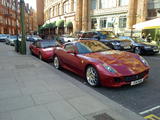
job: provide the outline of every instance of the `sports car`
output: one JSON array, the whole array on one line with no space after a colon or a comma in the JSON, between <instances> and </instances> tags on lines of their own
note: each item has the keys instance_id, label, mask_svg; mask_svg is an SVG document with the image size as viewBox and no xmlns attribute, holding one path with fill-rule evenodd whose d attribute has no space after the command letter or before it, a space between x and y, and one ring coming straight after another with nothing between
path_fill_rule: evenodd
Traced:
<instances>
[{"instance_id":1,"label":"sports car","mask_svg":"<svg viewBox=\"0 0 160 120\"><path fill-rule=\"evenodd\" d=\"M40 40L36 41L31 44L30 45L29 47L31 54L35 55L39 57L39 59L44 60L51 60L53 57L52 58L53 54L53 50L58 44L56 41L52 40Z\"/></svg>"},{"instance_id":2,"label":"sports car","mask_svg":"<svg viewBox=\"0 0 160 120\"><path fill-rule=\"evenodd\" d=\"M92 40L79 40L81 41L76 41L67 43L62 46L63 47L58 47L54 49L53 56L53 64L55 68L60 69L61 67L73 72L85 78L89 85L94 87L99 85L111 87L120 87L124 85L136 85L141 83L147 79L149 74L149 70L150 68L148 62L142 57L136 54L128 52L123 51L113 50L108 47L104 44L98 41Z\"/></svg>"}]
</instances>

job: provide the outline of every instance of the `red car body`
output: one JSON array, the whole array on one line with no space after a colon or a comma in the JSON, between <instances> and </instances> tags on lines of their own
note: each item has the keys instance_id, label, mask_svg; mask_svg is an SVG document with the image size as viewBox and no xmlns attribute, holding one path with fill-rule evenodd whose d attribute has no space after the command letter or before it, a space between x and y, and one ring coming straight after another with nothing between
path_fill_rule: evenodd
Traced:
<instances>
[{"instance_id":1,"label":"red car body","mask_svg":"<svg viewBox=\"0 0 160 120\"><path fill-rule=\"evenodd\" d=\"M41 59L46 60L51 60L53 56L53 50L56 46L57 45L55 41L51 40L53 41L47 40L39 40L41 41L36 41L31 44L30 44L29 48L32 54L36 55L37 56Z\"/></svg>"},{"instance_id":2,"label":"red car body","mask_svg":"<svg viewBox=\"0 0 160 120\"><path fill-rule=\"evenodd\" d=\"M81 40L83 41L72 42L64 44L62 47L57 47L54 51L54 56L57 56L59 60L61 67L62 67L71 71L83 77L85 77L86 68L91 65L92 66L97 70L99 77L100 83L102 86L117 87L133 83L131 82L133 81L137 82L136 81L140 79L146 80L148 77L150 67L142 62L141 58L139 55L127 52L125 52L114 50L109 50L105 51L88 53L80 54L78 52L78 48L76 47L76 43L91 42L95 43L94 42L96 41L85 40ZM116 71L115 73L109 72L111 71L106 70L103 64L104 64L111 67L112 68ZM72 45L76 51L72 52L71 50L66 50L70 47L67 48L67 45Z\"/></svg>"}]
</instances>

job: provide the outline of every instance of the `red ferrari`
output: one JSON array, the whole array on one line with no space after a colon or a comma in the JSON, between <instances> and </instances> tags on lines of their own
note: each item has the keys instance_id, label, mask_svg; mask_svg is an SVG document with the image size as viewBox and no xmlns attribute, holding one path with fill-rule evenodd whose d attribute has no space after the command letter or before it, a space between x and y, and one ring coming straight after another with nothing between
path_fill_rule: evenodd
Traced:
<instances>
[{"instance_id":1,"label":"red ferrari","mask_svg":"<svg viewBox=\"0 0 160 120\"><path fill-rule=\"evenodd\" d=\"M31 52L31 54L33 54L37 56L42 60L51 60L53 57L53 49L57 46L57 42L53 40L38 40L40 41L36 41L31 44L30 44L29 48Z\"/></svg>"},{"instance_id":2,"label":"red ferrari","mask_svg":"<svg viewBox=\"0 0 160 120\"><path fill-rule=\"evenodd\" d=\"M94 87L95 86L99 85L113 87L118 87L129 84L130 85L136 85L141 83L148 78L149 70L150 69L149 65L146 60L142 57L136 54L114 50L111 49L102 43L98 41L92 40L80 40L82 41L77 41L64 44L62 47L58 47L54 49L53 62L54 66L58 69L62 67L71 71L81 76L85 77L88 84Z\"/></svg>"}]
</instances>

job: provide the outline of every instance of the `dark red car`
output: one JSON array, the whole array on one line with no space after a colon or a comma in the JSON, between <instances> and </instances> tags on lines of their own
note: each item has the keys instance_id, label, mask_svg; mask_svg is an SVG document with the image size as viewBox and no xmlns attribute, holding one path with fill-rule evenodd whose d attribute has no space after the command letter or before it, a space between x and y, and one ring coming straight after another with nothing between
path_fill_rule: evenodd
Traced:
<instances>
[{"instance_id":1,"label":"dark red car","mask_svg":"<svg viewBox=\"0 0 160 120\"><path fill-rule=\"evenodd\" d=\"M126 84L135 85L141 83L148 78L149 70L150 68L146 60L142 57L136 54L114 50L113 50L106 46L102 43L98 41L92 40L82 40L80 41L72 42L64 44L63 47L57 47L54 51L53 62L54 66L58 69L62 67L71 71L81 76L85 77L90 86L95 86L100 85L114 87L119 87L123 85L128 85Z\"/></svg>"},{"instance_id":2,"label":"dark red car","mask_svg":"<svg viewBox=\"0 0 160 120\"><path fill-rule=\"evenodd\" d=\"M52 40L38 40L40 41L36 41L31 44L30 44L29 48L31 52L31 54L33 54L39 57L40 59L45 60L51 60L53 57L53 49L58 45L56 41Z\"/></svg>"}]
</instances>

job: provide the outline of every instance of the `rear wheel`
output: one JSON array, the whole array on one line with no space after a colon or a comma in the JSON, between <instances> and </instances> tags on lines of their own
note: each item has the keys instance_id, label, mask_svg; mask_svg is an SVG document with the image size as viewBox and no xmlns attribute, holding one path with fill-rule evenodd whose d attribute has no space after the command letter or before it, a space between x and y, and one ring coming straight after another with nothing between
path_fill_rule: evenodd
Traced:
<instances>
[{"instance_id":1,"label":"rear wheel","mask_svg":"<svg viewBox=\"0 0 160 120\"><path fill-rule=\"evenodd\" d=\"M34 55L32 49L30 47L30 51L31 55Z\"/></svg>"},{"instance_id":2,"label":"rear wheel","mask_svg":"<svg viewBox=\"0 0 160 120\"><path fill-rule=\"evenodd\" d=\"M92 66L88 66L90 67L87 67L86 72L86 79L89 85L93 87L100 85L99 84L99 78L97 70Z\"/></svg>"},{"instance_id":3,"label":"rear wheel","mask_svg":"<svg viewBox=\"0 0 160 120\"><path fill-rule=\"evenodd\" d=\"M61 67L60 66L60 62L58 57L56 56L54 56L53 60L53 64L56 69L60 69Z\"/></svg>"},{"instance_id":4,"label":"rear wheel","mask_svg":"<svg viewBox=\"0 0 160 120\"><path fill-rule=\"evenodd\" d=\"M141 51L140 47L136 47L134 51L136 54L141 54Z\"/></svg>"}]
</instances>

